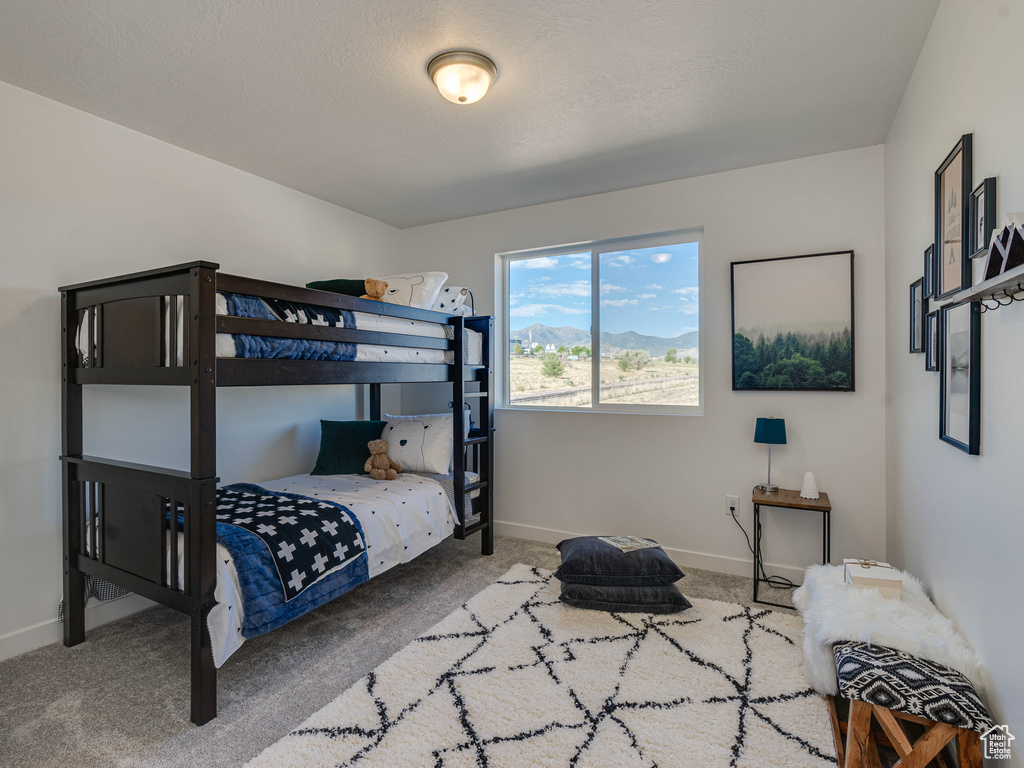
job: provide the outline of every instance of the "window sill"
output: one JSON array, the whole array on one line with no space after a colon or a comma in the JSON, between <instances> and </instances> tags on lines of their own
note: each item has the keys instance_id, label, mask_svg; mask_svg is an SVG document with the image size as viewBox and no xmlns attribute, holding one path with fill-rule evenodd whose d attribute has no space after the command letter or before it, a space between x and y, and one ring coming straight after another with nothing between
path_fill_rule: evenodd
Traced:
<instances>
[{"instance_id":1,"label":"window sill","mask_svg":"<svg viewBox=\"0 0 1024 768\"><path fill-rule=\"evenodd\" d=\"M687 406L665 407L652 406L645 408L641 407L633 408L604 409L561 407L543 407L521 406L503 404L494 406L496 410L507 412L556 413L575 413L636 416L684 416L704 416L704 406Z\"/></svg>"}]
</instances>

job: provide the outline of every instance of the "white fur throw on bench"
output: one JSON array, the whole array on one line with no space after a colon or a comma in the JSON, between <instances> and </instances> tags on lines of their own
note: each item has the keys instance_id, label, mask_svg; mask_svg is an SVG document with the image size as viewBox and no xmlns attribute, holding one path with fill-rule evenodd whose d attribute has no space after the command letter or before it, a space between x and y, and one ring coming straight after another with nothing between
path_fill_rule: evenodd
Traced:
<instances>
[{"instance_id":1,"label":"white fur throw on bench","mask_svg":"<svg viewBox=\"0 0 1024 768\"><path fill-rule=\"evenodd\" d=\"M887 599L877 590L847 589L842 566L814 565L806 570L803 584L793 595L793 602L805 623L803 671L812 687L821 694L838 694L837 681L832 645L841 641L862 642L897 649L960 671L981 691L980 665L974 651L948 618L942 615L926 595L920 582L909 573L897 571L903 582L901 599Z\"/></svg>"}]
</instances>

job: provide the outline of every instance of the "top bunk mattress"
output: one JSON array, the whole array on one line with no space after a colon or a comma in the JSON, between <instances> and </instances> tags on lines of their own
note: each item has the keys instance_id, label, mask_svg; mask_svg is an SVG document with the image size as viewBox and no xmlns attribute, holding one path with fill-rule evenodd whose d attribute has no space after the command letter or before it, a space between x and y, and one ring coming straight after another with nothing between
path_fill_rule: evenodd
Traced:
<instances>
[{"instance_id":1,"label":"top bunk mattress","mask_svg":"<svg viewBox=\"0 0 1024 768\"><path fill-rule=\"evenodd\" d=\"M454 364L454 353L450 350L331 341L281 338L274 337L218 333L216 340L216 355L221 358L246 358L401 363ZM453 328L446 324L417 321L383 315L228 293L217 293L216 310L218 315L400 334L430 338L453 338ZM482 334L464 328L464 364L481 365L483 356Z\"/></svg>"}]
</instances>

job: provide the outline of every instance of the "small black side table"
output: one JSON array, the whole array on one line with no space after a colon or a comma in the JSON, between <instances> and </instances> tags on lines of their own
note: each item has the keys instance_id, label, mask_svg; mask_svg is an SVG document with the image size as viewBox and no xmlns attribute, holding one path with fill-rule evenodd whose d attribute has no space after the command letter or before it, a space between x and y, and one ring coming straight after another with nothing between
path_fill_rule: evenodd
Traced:
<instances>
[{"instance_id":1,"label":"small black side table","mask_svg":"<svg viewBox=\"0 0 1024 768\"><path fill-rule=\"evenodd\" d=\"M752 500L754 507L754 575L753 598L754 602L785 608L793 607L758 599L759 584L765 580L760 577L762 568L760 506L766 506L797 510L822 512L822 539L823 549L822 554L823 564L830 564L830 533L831 525L830 521L831 505L827 494L820 491L820 498L815 500L801 498L799 491L783 489L767 492L756 486L753 490Z\"/></svg>"}]
</instances>

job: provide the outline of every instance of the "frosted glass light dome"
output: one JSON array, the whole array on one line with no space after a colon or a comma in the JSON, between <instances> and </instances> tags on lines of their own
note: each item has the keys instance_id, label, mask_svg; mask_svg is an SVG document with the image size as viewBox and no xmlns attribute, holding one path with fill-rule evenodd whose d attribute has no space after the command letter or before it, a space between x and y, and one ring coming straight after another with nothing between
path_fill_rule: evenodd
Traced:
<instances>
[{"instance_id":1,"label":"frosted glass light dome","mask_svg":"<svg viewBox=\"0 0 1024 768\"><path fill-rule=\"evenodd\" d=\"M481 100L497 77L496 65L488 58L480 54L466 51L455 51L438 55L428 63L428 74L444 98L454 104L471 104Z\"/></svg>"}]
</instances>

